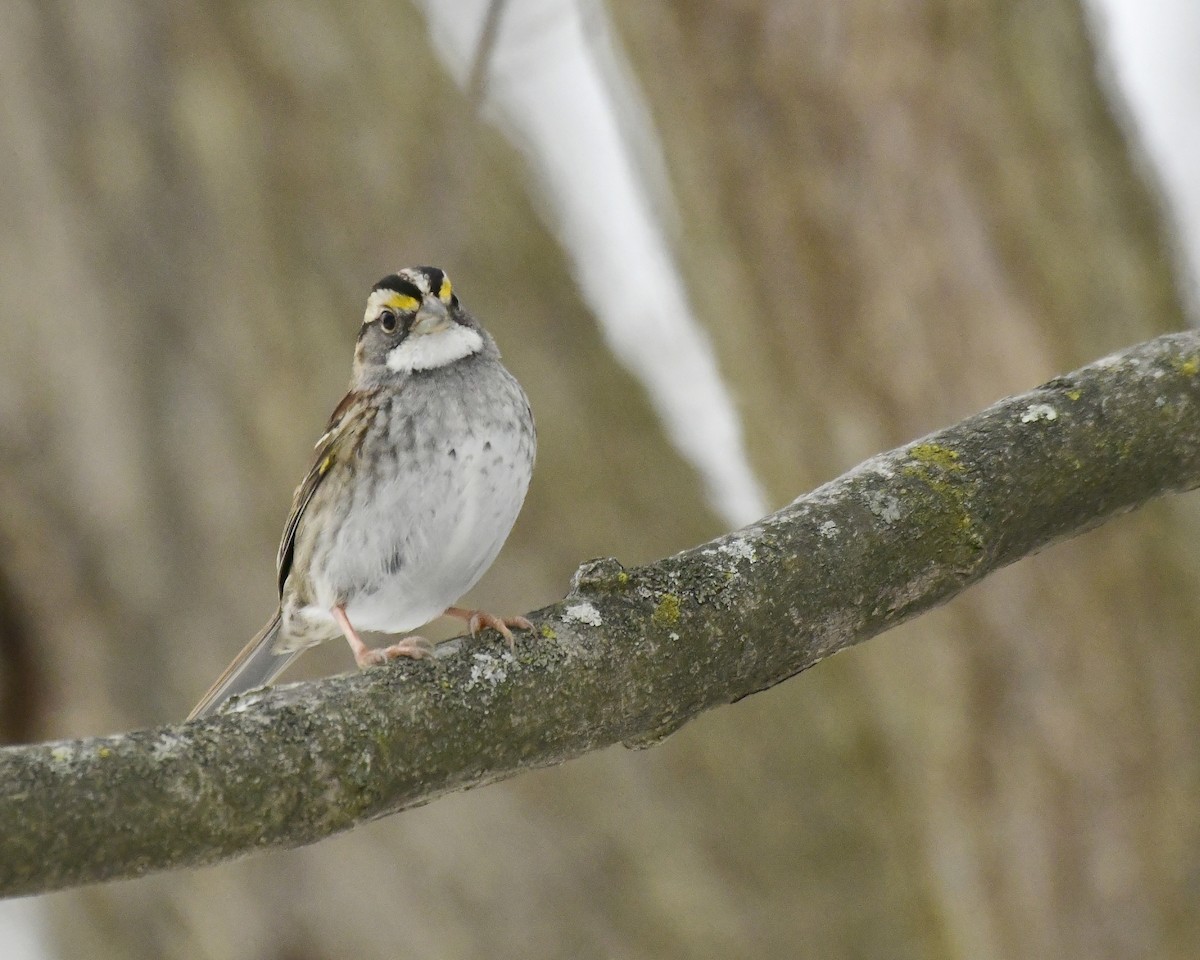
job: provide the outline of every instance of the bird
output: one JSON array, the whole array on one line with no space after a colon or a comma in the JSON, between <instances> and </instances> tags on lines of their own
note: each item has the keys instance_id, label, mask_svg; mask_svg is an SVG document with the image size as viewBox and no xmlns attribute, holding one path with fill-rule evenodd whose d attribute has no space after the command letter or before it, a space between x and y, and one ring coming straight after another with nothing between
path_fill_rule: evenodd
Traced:
<instances>
[{"instance_id":1,"label":"bird","mask_svg":"<svg viewBox=\"0 0 1200 960\"><path fill-rule=\"evenodd\" d=\"M511 531L526 496L536 455L536 428L527 395L502 363L496 342L463 306L443 269L420 265L401 269L373 285L357 338L349 388L316 445L313 465L295 492L277 555L278 608L192 710L189 720L210 715L229 698L269 683L306 648L343 635L361 669L399 657L423 658L433 653L433 643L415 634L380 649L363 643L360 630L401 635L444 615L465 619L471 635L491 626L513 647L512 628L533 629L528 620L454 606L492 564Z\"/></svg>"}]
</instances>

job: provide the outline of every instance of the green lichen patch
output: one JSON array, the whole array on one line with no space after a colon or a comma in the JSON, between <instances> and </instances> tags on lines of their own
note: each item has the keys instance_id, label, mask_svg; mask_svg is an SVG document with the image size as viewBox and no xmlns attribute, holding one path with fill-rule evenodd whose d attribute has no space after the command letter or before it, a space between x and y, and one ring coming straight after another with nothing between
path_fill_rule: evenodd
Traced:
<instances>
[{"instance_id":1,"label":"green lichen patch","mask_svg":"<svg viewBox=\"0 0 1200 960\"><path fill-rule=\"evenodd\" d=\"M903 468L902 472L906 475L922 481L937 492L951 495L961 487L962 478L956 475L964 471L964 466L960 461L958 452L936 443L922 443L914 446L908 452L911 463Z\"/></svg>"},{"instance_id":2,"label":"green lichen patch","mask_svg":"<svg viewBox=\"0 0 1200 960\"><path fill-rule=\"evenodd\" d=\"M1176 369L1181 373L1187 376L1194 376L1200 373L1200 355L1194 354L1190 356L1178 358L1175 362Z\"/></svg>"},{"instance_id":3,"label":"green lichen patch","mask_svg":"<svg viewBox=\"0 0 1200 960\"><path fill-rule=\"evenodd\" d=\"M667 627L678 623L681 613L681 605L679 597L673 594L668 593L663 596L652 615L652 622L659 627Z\"/></svg>"},{"instance_id":4,"label":"green lichen patch","mask_svg":"<svg viewBox=\"0 0 1200 960\"><path fill-rule=\"evenodd\" d=\"M934 496L934 500L924 506L930 515L925 525L930 531L938 527L936 514L949 515L953 523L952 538L975 550L982 549L983 542L976 530L968 502L973 483L965 476L965 468L957 451L937 443L922 443L914 446L908 451L911 463L902 469L903 474L921 482ZM916 505L916 510L921 512L922 506Z\"/></svg>"},{"instance_id":5,"label":"green lichen patch","mask_svg":"<svg viewBox=\"0 0 1200 960\"><path fill-rule=\"evenodd\" d=\"M948 472L960 472L965 468L959 461L959 456L958 452L939 444L933 443L923 443L913 446L909 451L909 458L925 466Z\"/></svg>"}]
</instances>

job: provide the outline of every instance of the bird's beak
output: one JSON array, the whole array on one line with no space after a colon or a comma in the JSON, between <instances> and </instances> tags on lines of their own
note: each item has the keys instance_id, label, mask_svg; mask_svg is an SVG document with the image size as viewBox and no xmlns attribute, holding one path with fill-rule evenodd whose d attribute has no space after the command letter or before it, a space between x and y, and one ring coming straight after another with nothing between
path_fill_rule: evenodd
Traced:
<instances>
[{"instance_id":1,"label":"bird's beak","mask_svg":"<svg viewBox=\"0 0 1200 960\"><path fill-rule=\"evenodd\" d=\"M445 304L435 296L428 296L423 299L410 331L410 336L417 335L426 335L436 333L448 328L452 322Z\"/></svg>"}]
</instances>

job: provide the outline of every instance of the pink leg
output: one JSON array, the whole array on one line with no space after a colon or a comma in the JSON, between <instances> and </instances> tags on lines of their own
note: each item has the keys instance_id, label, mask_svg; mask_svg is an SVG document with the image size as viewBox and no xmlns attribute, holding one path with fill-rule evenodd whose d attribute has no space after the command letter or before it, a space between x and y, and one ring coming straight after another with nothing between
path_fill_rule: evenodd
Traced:
<instances>
[{"instance_id":1,"label":"pink leg","mask_svg":"<svg viewBox=\"0 0 1200 960\"><path fill-rule=\"evenodd\" d=\"M482 627L489 627L500 633L506 641L511 650L514 646L514 638L509 628L513 627L523 630L533 630L533 624L526 618L520 616L500 617L481 610L473 610L457 607L449 607L443 615L466 620L470 635L475 636Z\"/></svg>"},{"instance_id":2,"label":"pink leg","mask_svg":"<svg viewBox=\"0 0 1200 960\"><path fill-rule=\"evenodd\" d=\"M418 636L411 636L384 648L371 648L364 643L349 620L343 606L336 606L331 611L349 644L360 668L384 663L388 660L403 656L415 659L425 658L432 654L434 645L428 639Z\"/></svg>"}]
</instances>

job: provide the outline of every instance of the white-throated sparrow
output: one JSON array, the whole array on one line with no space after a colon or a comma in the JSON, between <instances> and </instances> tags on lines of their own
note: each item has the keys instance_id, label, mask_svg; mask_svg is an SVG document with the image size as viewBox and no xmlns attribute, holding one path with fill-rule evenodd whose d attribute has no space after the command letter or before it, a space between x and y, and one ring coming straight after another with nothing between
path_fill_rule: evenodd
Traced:
<instances>
[{"instance_id":1,"label":"white-throated sparrow","mask_svg":"<svg viewBox=\"0 0 1200 960\"><path fill-rule=\"evenodd\" d=\"M344 634L360 667L398 656L421 657L433 649L426 639L412 636L381 650L366 647L358 630L398 633L418 627L444 614L464 618L473 634L484 624L498 630L511 645L510 626L531 628L523 617L504 618L451 606L476 583L495 558L514 524L530 482L536 447L534 420L524 391L502 364L495 341L459 303L444 272L435 267L405 268L374 285L358 336L350 387L316 446L315 463L296 492L277 556L280 607L196 706L189 719L209 714L230 697L269 682L307 647Z\"/></svg>"}]
</instances>

